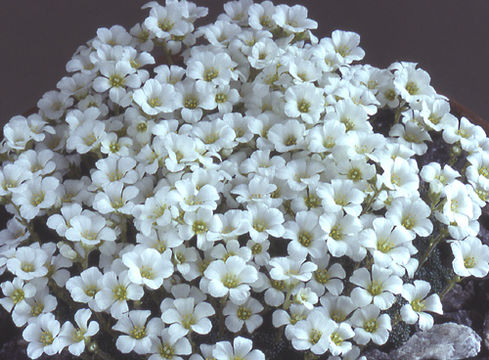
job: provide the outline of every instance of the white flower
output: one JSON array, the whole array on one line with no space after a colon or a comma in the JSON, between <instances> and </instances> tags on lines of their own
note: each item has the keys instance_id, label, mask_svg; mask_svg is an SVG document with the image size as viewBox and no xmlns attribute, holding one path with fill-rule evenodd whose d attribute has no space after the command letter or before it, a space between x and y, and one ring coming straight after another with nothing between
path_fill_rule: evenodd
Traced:
<instances>
[{"instance_id":1,"label":"white flower","mask_svg":"<svg viewBox=\"0 0 489 360\"><path fill-rule=\"evenodd\" d=\"M327 212L320 216L319 220L319 224L323 231L327 234L326 239L327 247L332 256L336 257L340 257L346 254L346 255L353 254L354 250L353 247L359 247L355 240L357 235L362 228L362 226L359 219L349 214L343 215L342 212L331 213Z\"/></svg>"},{"instance_id":2,"label":"white flower","mask_svg":"<svg viewBox=\"0 0 489 360\"><path fill-rule=\"evenodd\" d=\"M68 346L68 349L71 354L78 356L85 350L85 343L90 337L95 335L99 330L99 324L95 321L91 321L88 325L88 321L92 314L89 309L80 309L75 313L74 318L78 327L76 328L69 322L65 322L61 328L58 338L61 348Z\"/></svg>"},{"instance_id":3,"label":"white flower","mask_svg":"<svg viewBox=\"0 0 489 360\"><path fill-rule=\"evenodd\" d=\"M350 319L351 323L354 328L355 335L354 339L358 344L365 345L371 340L378 345L382 345L387 342L391 328L391 320L388 314L384 314L380 315L380 310L375 304L371 304L356 310Z\"/></svg>"},{"instance_id":4,"label":"white flower","mask_svg":"<svg viewBox=\"0 0 489 360\"><path fill-rule=\"evenodd\" d=\"M466 187L462 182L456 180L446 186L444 190L446 197L446 202L441 213L435 213L437 219L446 224L452 224L454 223L459 226L467 227L469 222L473 217L473 204L468 194L468 191Z\"/></svg>"},{"instance_id":5,"label":"white flower","mask_svg":"<svg viewBox=\"0 0 489 360\"><path fill-rule=\"evenodd\" d=\"M70 226L65 232L66 239L75 242L81 241L84 245L91 246L98 244L103 241L116 241L116 234L114 230L107 226L107 223L105 218L95 213L84 213L77 215L70 219Z\"/></svg>"},{"instance_id":6,"label":"white flower","mask_svg":"<svg viewBox=\"0 0 489 360\"><path fill-rule=\"evenodd\" d=\"M134 203L129 200L133 200L138 195L139 191L137 187L131 186L124 187L122 182L116 181L118 182L112 182L106 185L104 191L96 193L93 203L93 208L103 214L112 213L119 213L129 215L133 209Z\"/></svg>"},{"instance_id":7,"label":"white flower","mask_svg":"<svg viewBox=\"0 0 489 360\"><path fill-rule=\"evenodd\" d=\"M256 241L260 242L268 238L269 235L276 237L281 237L285 231L283 225L284 220L282 212L279 209L271 208L262 203L255 203L247 205L248 211L244 220L251 224L249 232L251 238Z\"/></svg>"},{"instance_id":8,"label":"white flower","mask_svg":"<svg viewBox=\"0 0 489 360\"><path fill-rule=\"evenodd\" d=\"M253 344L251 340L239 336L233 339L233 345L227 341L221 341L216 343L216 346L212 352L212 354L216 360L232 360L236 359L251 360L265 360L264 354L259 350L252 350Z\"/></svg>"},{"instance_id":9,"label":"white flower","mask_svg":"<svg viewBox=\"0 0 489 360\"><path fill-rule=\"evenodd\" d=\"M291 7L286 5L280 5L275 8L275 12L272 16L272 18L277 25L285 30L289 32L296 33L302 32L307 29L316 29L318 25L316 21L307 18L307 9L303 6L299 5L295 5Z\"/></svg>"},{"instance_id":10,"label":"white flower","mask_svg":"<svg viewBox=\"0 0 489 360\"><path fill-rule=\"evenodd\" d=\"M489 271L489 247L481 243L479 239L475 237L468 237L462 241L455 241L450 244L454 257L452 264L455 274L465 277L468 276L485 277Z\"/></svg>"},{"instance_id":11,"label":"white flower","mask_svg":"<svg viewBox=\"0 0 489 360\"><path fill-rule=\"evenodd\" d=\"M433 225L428 218L431 212L429 206L421 199L415 196L408 198L397 198L392 201L392 205L389 207L386 213L386 218L392 221L394 225L398 226L409 234L413 238L417 235L424 237L430 235L433 229Z\"/></svg>"},{"instance_id":12,"label":"white flower","mask_svg":"<svg viewBox=\"0 0 489 360\"><path fill-rule=\"evenodd\" d=\"M432 162L422 167L420 172L420 176L425 182L429 183L430 191L436 194L440 193L444 194L444 190L445 186L454 181L457 177L461 177L459 173L447 164L442 169L439 163Z\"/></svg>"},{"instance_id":13,"label":"white flower","mask_svg":"<svg viewBox=\"0 0 489 360\"><path fill-rule=\"evenodd\" d=\"M284 224L285 230L283 237L291 240L288 245L289 253L297 253L301 252L305 255L309 254L314 258L319 258L325 253L326 249L325 235L326 235L319 225L319 216L311 211L301 211L296 214L295 221L290 221Z\"/></svg>"},{"instance_id":14,"label":"white flower","mask_svg":"<svg viewBox=\"0 0 489 360\"><path fill-rule=\"evenodd\" d=\"M197 249L206 250L212 247L213 242L219 239L222 228L222 224L218 215L213 213L209 208L201 207L195 212L186 212L183 217L184 224L179 229L179 233L182 238L186 240L191 239L195 234L197 237Z\"/></svg>"},{"instance_id":15,"label":"white flower","mask_svg":"<svg viewBox=\"0 0 489 360\"><path fill-rule=\"evenodd\" d=\"M209 279L208 290L210 295L214 297L221 297L229 295L230 300L235 304L240 305L246 302L250 294L250 284L254 283L258 278L257 270L252 265L247 265L243 259L237 256L230 256L226 261L218 260L212 261L204 272L204 276Z\"/></svg>"},{"instance_id":16,"label":"white flower","mask_svg":"<svg viewBox=\"0 0 489 360\"><path fill-rule=\"evenodd\" d=\"M191 296L187 298L178 298L172 301L171 304L162 302L160 307L162 313L161 318L164 323L171 324L169 328L170 331L186 336L190 332L195 332L202 335L210 332L212 328L212 323L208 318L216 313L214 309L208 302L198 302Z\"/></svg>"},{"instance_id":17,"label":"white flower","mask_svg":"<svg viewBox=\"0 0 489 360\"><path fill-rule=\"evenodd\" d=\"M12 195L12 200L16 205L20 207L20 215L24 218L28 220L32 219L37 216L44 214L44 210L54 205L57 199L57 193L56 191L59 185L59 181L57 178L50 176L42 178L38 176L29 180L28 180L19 186Z\"/></svg>"},{"instance_id":18,"label":"white flower","mask_svg":"<svg viewBox=\"0 0 489 360\"><path fill-rule=\"evenodd\" d=\"M4 307L6 311L11 312L14 307L18 304L22 302L26 299L31 298L35 295L36 291L36 287L29 282L23 283L25 282L16 276L12 281L6 281L1 284L1 288L3 293L6 297L0 299L0 304Z\"/></svg>"},{"instance_id":19,"label":"white flower","mask_svg":"<svg viewBox=\"0 0 489 360\"><path fill-rule=\"evenodd\" d=\"M190 355L192 352L192 347L189 341L186 337L181 337L181 334L177 333L173 328L171 333L169 328L162 329L161 335L152 339L151 353L154 353L147 360L184 360L180 355Z\"/></svg>"},{"instance_id":20,"label":"white flower","mask_svg":"<svg viewBox=\"0 0 489 360\"><path fill-rule=\"evenodd\" d=\"M226 85L232 80L236 80L237 78L236 73L231 70L237 65L226 52L218 52L214 53L209 51L192 51L191 56L187 61L187 76L193 79L208 82L217 85Z\"/></svg>"},{"instance_id":21,"label":"white flower","mask_svg":"<svg viewBox=\"0 0 489 360\"><path fill-rule=\"evenodd\" d=\"M10 272L23 280L31 280L35 278L40 278L44 276L48 273L47 265L48 255L45 250L31 246L29 247L18 247L13 257L7 260L7 267Z\"/></svg>"},{"instance_id":22,"label":"white flower","mask_svg":"<svg viewBox=\"0 0 489 360\"><path fill-rule=\"evenodd\" d=\"M129 279L133 284L145 285L154 290L162 286L163 280L169 277L173 274L174 268L171 259L171 251L167 250L162 254L156 250L151 248L147 248L135 247L132 252L127 252L122 257L123 264L129 269L128 274Z\"/></svg>"},{"instance_id":23,"label":"white flower","mask_svg":"<svg viewBox=\"0 0 489 360\"><path fill-rule=\"evenodd\" d=\"M95 301L98 307L102 310L110 309L110 312L113 318L120 319L123 315L129 311L127 300L134 300L132 301L140 300L144 294L142 286L132 283L131 282L128 276L128 271L124 271L118 274L112 271L109 271L103 275L101 282L101 289L95 295Z\"/></svg>"},{"instance_id":24,"label":"white flower","mask_svg":"<svg viewBox=\"0 0 489 360\"><path fill-rule=\"evenodd\" d=\"M362 206L361 205L365 197L365 193L355 187L353 180L343 179L332 179L330 183L321 183L318 187L317 194L322 200L323 207L329 211L335 213L343 209L348 214L355 216L359 216L362 210Z\"/></svg>"},{"instance_id":25,"label":"white flower","mask_svg":"<svg viewBox=\"0 0 489 360\"><path fill-rule=\"evenodd\" d=\"M116 345L117 349L123 353L127 353L134 351L138 354L145 354L149 353L152 344L152 340L157 337L161 333L163 326L160 318L153 318L146 324L147 319L152 313L148 310L132 310L123 317L119 319L112 329L128 335L121 335L117 338Z\"/></svg>"},{"instance_id":26,"label":"white flower","mask_svg":"<svg viewBox=\"0 0 489 360\"><path fill-rule=\"evenodd\" d=\"M431 287L428 282L420 280L415 280L413 284L404 284L402 290L402 297L409 302L401 307L401 314L402 320L409 324L414 324L419 321L419 327L423 330L429 330L433 325L433 317L424 311L436 312L434 313L443 314L442 306L438 294L433 294L427 297Z\"/></svg>"},{"instance_id":27,"label":"white flower","mask_svg":"<svg viewBox=\"0 0 489 360\"><path fill-rule=\"evenodd\" d=\"M268 138L274 146L276 151L281 152L287 152L293 150L300 149L304 144L305 125L296 120L288 120L284 123L278 123L272 126L268 131Z\"/></svg>"},{"instance_id":28,"label":"white flower","mask_svg":"<svg viewBox=\"0 0 489 360\"><path fill-rule=\"evenodd\" d=\"M174 87L169 84L162 84L158 81L154 79L150 79L145 82L142 88L136 90L133 95L134 100L142 109L147 115L156 115L159 113L164 112L169 113L176 109Z\"/></svg>"},{"instance_id":29,"label":"white flower","mask_svg":"<svg viewBox=\"0 0 489 360\"><path fill-rule=\"evenodd\" d=\"M324 97L323 92L312 84L306 83L304 84L296 85L288 88L284 96L286 100L284 111L286 115L292 118L301 118L305 123L314 124L318 122L321 114L324 110Z\"/></svg>"},{"instance_id":30,"label":"white flower","mask_svg":"<svg viewBox=\"0 0 489 360\"><path fill-rule=\"evenodd\" d=\"M66 283L66 288L70 293L71 296L74 301L84 303L88 303L89 307L95 311L100 311L95 300L95 295L101 290L103 285L102 280L102 274L97 267L90 267L80 273L80 276L75 276L69 279Z\"/></svg>"},{"instance_id":31,"label":"white flower","mask_svg":"<svg viewBox=\"0 0 489 360\"><path fill-rule=\"evenodd\" d=\"M262 304L257 300L251 297L242 305L237 305L230 301L229 300L223 310L223 315L225 315L225 325L231 332L236 333L240 331L245 324L247 332L251 334L263 323L263 318L259 314L264 308Z\"/></svg>"},{"instance_id":32,"label":"white flower","mask_svg":"<svg viewBox=\"0 0 489 360\"><path fill-rule=\"evenodd\" d=\"M27 347L27 355L32 359L36 359L41 356L42 352L48 355L54 355L62 349L58 335L60 330L60 324L55 318L53 314L49 313L50 314L43 314L25 328L22 334L23 338L29 343Z\"/></svg>"},{"instance_id":33,"label":"white flower","mask_svg":"<svg viewBox=\"0 0 489 360\"><path fill-rule=\"evenodd\" d=\"M413 103L421 101L426 97L432 97L435 93L434 89L430 85L430 77L428 73L420 68L416 69L417 63L401 62L392 64L390 68L394 70L394 84L396 89L404 100L409 103Z\"/></svg>"},{"instance_id":34,"label":"white flower","mask_svg":"<svg viewBox=\"0 0 489 360\"><path fill-rule=\"evenodd\" d=\"M370 273L366 268L362 268L355 270L350 278L350 282L359 286L352 290L351 295L355 302L359 306L364 306L370 304L372 302L382 310L385 310L391 307L395 300L395 294L401 293L403 283L400 277L393 275L391 270L381 268L375 264L374 264Z\"/></svg>"},{"instance_id":35,"label":"white flower","mask_svg":"<svg viewBox=\"0 0 489 360\"><path fill-rule=\"evenodd\" d=\"M136 70L133 68L126 62L119 61L118 63L101 62L99 70L102 76L95 78L93 82L93 87L96 92L104 92L109 90L109 97L113 102L122 106L126 107L130 104L132 99L131 94L127 92L126 87L133 88L139 88L141 84L141 78L136 74Z\"/></svg>"}]
</instances>

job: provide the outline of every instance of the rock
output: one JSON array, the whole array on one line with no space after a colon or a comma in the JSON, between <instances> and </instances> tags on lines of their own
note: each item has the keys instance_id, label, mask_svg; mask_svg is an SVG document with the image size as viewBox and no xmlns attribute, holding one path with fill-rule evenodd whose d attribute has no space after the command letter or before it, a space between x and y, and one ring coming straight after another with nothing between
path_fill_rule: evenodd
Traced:
<instances>
[{"instance_id":1,"label":"rock","mask_svg":"<svg viewBox=\"0 0 489 360\"><path fill-rule=\"evenodd\" d=\"M473 299L475 292L473 283L469 281L463 286L457 283L452 290L443 298L442 303L444 312L451 312L459 310L463 308L465 303L471 299Z\"/></svg>"},{"instance_id":2,"label":"rock","mask_svg":"<svg viewBox=\"0 0 489 360\"><path fill-rule=\"evenodd\" d=\"M484 342L486 349L489 349L489 313L487 313L485 317L484 323L483 326L483 330Z\"/></svg>"},{"instance_id":3,"label":"rock","mask_svg":"<svg viewBox=\"0 0 489 360\"><path fill-rule=\"evenodd\" d=\"M429 331L419 331L412 336L402 347L390 353L391 359L404 360L420 360L425 359L448 360L460 360L476 356L479 352L481 348L481 338L475 331L466 326L453 323L444 323L446 324L435 325Z\"/></svg>"},{"instance_id":4,"label":"rock","mask_svg":"<svg viewBox=\"0 0 489 360\"><path fill-rule=\"evenodd\" d=\"M362 354L363 355L369 360L392 360L392 359L389 354L388 354L376 349L372 349Z\"/></svg>"}]
</instances>

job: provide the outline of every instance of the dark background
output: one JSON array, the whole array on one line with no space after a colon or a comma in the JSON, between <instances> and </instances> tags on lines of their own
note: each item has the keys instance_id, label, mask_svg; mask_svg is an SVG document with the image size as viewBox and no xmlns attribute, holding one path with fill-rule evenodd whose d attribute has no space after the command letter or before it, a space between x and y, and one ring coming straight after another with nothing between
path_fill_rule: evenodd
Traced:
<instances>
[{"instance_id":1,"label":"dark background","mask_svg":"<svg viewBox=\"0 0 489 360\"><path fill-rule=\"evenodd\" d=\"M483 117L489 119L489 42L489 1L485 0L416 0L404 1L382 0L371 1L359 0L310 0L306 1L281 1L290 4L300 3L309 8L309 16L319 22L319 28L314 33L319 37L329 36L333 29L351 30L360 33L361 45L367 53L364 62L384 68L394 61L402 60L418 62L420 66L430 73L433 85L438 92L455 99ZM55 88L57 82L65 73L65 65L77 47L96 35L97 28L121 24L127 28L144 19L148 11L139 9L147 0L4 0L0 6L0 119L2 125L16 114L24 113L35 105L44 92ZM209 18L214 19L221 11L223 2L215 0L197 0L198 5L211 7Z\"/></svg>"}]
</instances>

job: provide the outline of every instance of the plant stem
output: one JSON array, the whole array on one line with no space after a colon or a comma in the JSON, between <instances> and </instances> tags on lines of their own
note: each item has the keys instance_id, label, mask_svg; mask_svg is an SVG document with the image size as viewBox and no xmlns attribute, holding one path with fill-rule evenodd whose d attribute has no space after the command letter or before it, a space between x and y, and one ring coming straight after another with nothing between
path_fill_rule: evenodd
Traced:
<instances>
[{"instance_id":1,"label":"plant stem","mask_svg":"<svg viewBox=\"0 0 489 360\"><path fill-rule=\"evenodd\" d=\"M437 236L430 241L430 245L428 249L422 257L420 258L417 270L416 272L424 265L433 251L440 242L440 241L444 239L447 234L446 230L442 230Z\"/></svg>"},{"instance_id":2,"label":"plant stem","mask_svg":"<svg viewBox=\"0 0 489 360\"><path fill-rule=\"evenodd\" d=\"M457 275L455 275L455 276L451 278L445 287L439 295L440 299L440 300L452 290L456 283L460 282L461 280L461 278Z\"/></svg>"}]
</instances>

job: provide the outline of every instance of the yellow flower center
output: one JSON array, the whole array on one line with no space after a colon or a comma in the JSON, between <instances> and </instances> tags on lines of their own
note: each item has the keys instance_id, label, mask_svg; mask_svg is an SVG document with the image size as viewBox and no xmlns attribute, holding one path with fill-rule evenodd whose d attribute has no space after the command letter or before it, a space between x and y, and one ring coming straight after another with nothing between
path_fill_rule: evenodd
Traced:
<instances>
[{"instance_id":1,"label":"yellow flower center","mask_svg":"<svg viewBox=\"0 0 489 360\"><path fill-rule=\"evenodd\" d=\"M340 347L344 340L342 336L336 332L333 332L330 337L331 341L336 345Z\"/></svg>"},{"instance_id":2,"label":"yellow flower center","mask_svg":"<svg viewBox=\"0 0 489 360\"><path fill-rule=\"evenodd\" d=\"M230 273L226 273L222 279L221 280L224 286L228 288L235 288L240 284L239 279L236 274Z\"/></svg>"},{"instance_id":3,"label":"yellow flower center","mask_svg":"<svg viewBox=\"0 0 489 360\"><path fill-rule=\"evenodd\" d=\"M21 265L21 270L25 272L33 272L34 270L34 265L31 263L26 262L22 262Z\"/></svg>"},{"instance_id":4,"label":"yellow flower center","mask_svg":"<svg viewBox=\"0 0 489 360\"><path fill-rule=\"evenodd\" d=\"M209 82L218 77L219 73L218 69L217 69L213 67L209 68L206 68L204 71L204 75L203 77L205 81Z\"/></svg>"},{"instance_id":5,"label":"yellow flower center","mask_svg":"<svg viewBox=\"0 0 489 360\"><path fill-rule=\"evenodd\" d=\"M403 217L400 224L408 230L412 230L416 223L415 220L413 216L408 214Z\"/></svg>"},{"instance_id":6,"label":"yellow flower center","mask_svg":"<svg viewBox=\"0 0 489 360\"><path fill-rule=\"evenodd\" d=\"M360 181L362 178L362 174L359 168L353 168L349 170L347 174L347 178L355 182Z\"/></svg>"},{"instance_id":7,"label":"yellow flower center","mask_svg":"<svg viewBox=\"0 0 489 360\"><path fill-rule=\"evenodd\" d=\"M227 95L224 93L220 93L216 94L215 98L215 102L219 104L219 103L223 103L227 101Z\"/></svg>"},{"instance_id":8,"label":"yellow flower center","mask_svg":"<svg viewBox=\"0 0 489 360\"><path fill-rule=\"evenodd\" d=\"M123 301L127 299L127 290L125 286L123 285L118 285L113 288L113 296L116 301Z\"/></svg>"},{"instance_id":9,"label":"yellow flower center","mask_svg":"<svg viewBox=\"0 0 489 360\"><path fill-rule=\"evenodd\" d=\"M42 312L44 309L44 304L39 302L36 302L31 308L31 315L34 317L39 316Z\"/></svg>"},{"instance_id":10,"label":"yellow flower center","mask_svg":"<svg viewBox=\"0 0 489 360\"><path fill-rule=\"evenodd\" d=\"M175 352L174 348L171 346L167 344L163 344L159 349L159 352L160 356L166 359L173 359Z\"/></svg>"},{"instance_id":11,"label":"yellow flower center","mask_svg":"<svg viewBox=\"0 0 489 360\"><path fill-rule=\"evenodd\" d=\"M196 96L192 95L189 95L185 97L184 102L184 107L191 110L197 108L198 104L199 104L198 99Z\"/></svg>"},{"instance_id":12,"label":"yellow flower center","mask_svg":"<svg viewBox=\"0 0 489 360\"><path fill-rule=\"evenodd\" d=\"M10 297L14 303L15 305L24 299L24 291L21 289L15 289L10 296Z\"/></svg>"},{"instance_id":13,"label":"yellow flower center","mask_svg":"<svg viewBox=\"0 0 489 360\"><path fill-rule=\"evenodd\" d=\"M284 143L287 146L292 146L297 144L297 138L293 135L289 135L291 136L288 136Z\"/></svg>"},{"instance_id":14,"label":"yellow flower center","mask_svg":"<svg viewBox=\"0 0 489 360\"><path fill-rule=\"evenodd\" d=\"M251 248L252 254L255 255L259 254L261 253L263 249L262 250L262 245L258 243L255 243Z\"/></svg>"},{"instance_id":15,"label":"yellow flower center","mask_svg":"<svg viewBox=\"0 0 489 360\"><path fill-rule=\"evenodd\" d=\"M166 18L165 19L158 21L158 26L162 31L167 32L171 30L173 28L174 24L170 19Z\"/></svg>"},{"instance_id":16,"label":"yellow flower center","mask_svg":"<svg viewBox=\"0 0 489 360\"><path fill-rule=\"evenodd\" d=\"M412 308L415 312L420 312L424 310L425 308L425 301L421 299L415 299L410 303Z\"/></svg>"},{"instance_id":17,"label":"yellow flower center","mask_svg":"<svg viewBox=\"0 0 489 360\"><path fill-rule=\"evenodd\" d=\"M472 256L468 256L464 258L464 266L467 268L472 268L476 265L476 261L474 257Z\"/></svg>"},{"instance_id":18,"label":"yellow flower center","mask_svg":"<svg viewBox=\"0 0 489 360\"><path fill-rule=\"evenodd\" d=\"M237 317L242 320L246 320L250 318L252 314L251 310L243 306L239 306L237 312Z\"/></svg>"},{"instance_id":19,"label":"yellow flower center","mask_svg":"<svg viewBox=\"0 0 489 360\"><path fill-rule=\"evenodd\" d=\"M327 269L318 269L312 274L314 274L314 278L318 283L325 284L329 281L330 277L328 272Z\"/></svg>"},{"instance_id":20,"label":"yellow flower center","mask_svg":"<svg viewBox=\"0 0 489 360\"><path fill-rule=\"evenodd\" d=\"M191 314L186 314L182 316L181 322L183 327L186 329L190 329L191 326L195 324L195 320L193 316L193 314L189 313Z\"/></svg>"},{"instance_id":21,"label":"yellow flower center","mask_svg":"<svg viewBox=\"0 0 489 360\"><path fill-rule=\"evenodd\" d=\"M44 200L45 196L45 195L44 191L39 191L41 192L32 194L31 203L31 205L36 206L40 205Z\"/></svg>"},{"instance_id":22,"label":"yellow flower center","mask_svg":"<svg viewBox=\"0 0 489 360\"><path fill-rule=\"evenodd\" d=\"M388 253L394 246L394 244L390 241L387 239L379 239L377 242L377 250L381 251L383 253Z\"/></svg>"},{"instance_id":23,"label":"yellow flower center","mask_svg":"<svg viewBox=\"0 0 489 360\"><path fill-rule=\"evenodd\" d=\"M84 290L85 294L90 297L94 297L95 295L99 290L95 285L88 285Z\"/></svg>"},{"instance_id":24,"label":"yellow flower center","mask_svg":"<svg viewBox=\"0 0 489 360\"><path fill-rule=\"evenodd\" d=\"M309 335L309 339L310 343L314 345L317 343L318 343L322 336L322 332L316 329L312 329Z\"/></svg>"},{"instance_id":25,"label":"yellow flower center","mask_svg":"<svg viewBox=\"0 0 489 360\"><path fill-rule=\"evenodd\" d=\"M122 76L117 74L114 74L109 77L109 82L111 87L121 87L123 86L125 82L123 77Z\"/></svg>"},{"instance_id":26,"label":"yellow flower center","mask_svg":"<svg viewBox=\"0 0 489 360\"><path fill-rule=\"evenodd\" d=\"M301 113L305 113L309 112L311 104L307 101L304 99L303 99L299 101L297 105L298 109Z\"/></svg>"},{"instance_id":27,"label":"yellow flower center","mask_svg":"<svg viewBox=\"0 0 489 360\"><path fill-rule=\"evenodd\" d=\"M148 99L148 105L153 108L157 107L162 105L162 103L160 99L156 97L155 97Z\"/></svg>"},{"instance_id":28,"label":"yellow flower center","mask_svg":"<svg viewBox=\"0 0 489 360\"><path fill-rule=\"evenodd\" d=\"M198 220L194 222L192 226L192 231L196 234L201 234L207 231L208 231L208 229L207 225L204 221L200 220Z\"/></svg>"},{"instance_id":29,"label":"yellow flower center","mask_svg":"<svg viewBox=\"0 0 489 360\"><path fill-rule=\"evenodd\" d=\"M261 232L265 231L267 229L267 225L263 219L255 219L253 223L253 227L256 231Z\"/></svg>"},{"instance_id":30,"label":"yellow flower center","mask_svg":"<svg viewBox=\"0 0 489 360\"><path fill-rule=\"evenodd\" d=\"M298 238L298 242L305 247L309 247L311 245L312 237L313 239L312 234L306 231L303 231L299 233Z\"/></svg>"},{"instance_id":31,"label":"yellow flower center","mask_svg":"<svg viewBox=\"0 0 489 360\"><path fill-rule=\"evenodd\" d=\"M146 335L145 326L139 326L137 325L133 327L129 334L132 338L137 339L141 339L145 337Z\"/></svg>"},{"instance_id":32,"label":"yellow flower center","mask_svg":"<svg viewBox=\"0 0 489 360\"><path fill-rule=\"evenodd\" d=\"M408 83L407 81L405 88L407 92L411 95L415 95L419 92L419 88L415 82L411 81L409 81Z\"/></svg>"},{"instance_id":33,"label":"yellow flower center","mask_svg":"<svg viewBox=\"0 0 489 360\"><path fill-rule=\"evenodd\" d=\"M374 280L368 285L367 290L372 296L377 296L381 294L383 289L383 284L375 280Z\"/></svg>"},{"instance_id":34,"label":"yellow flower center","mask_svg":"<svg viewBox=\"0 0 489 360\"><path fill-rule=\"evenodd\" d=\"M72 337L74 342L77 343L83 340L84 340L84 334L87 332L83 329L74 329Z\"/></svg>"},{"instance_id":35,"label":"yellow flower center","mask_svg":"<svg viewBox=\"0 0 489 360\"><path fill-rule=\"evenodd\" d=\"M54 339L51 332L47 330L42 332L41 331L40 342L43 346L47 346L52 344L54 340Z\"/></svg>"},{"instance_id":36,"label":"yellow flower center","mask_svg":"<svg viewBox=\"0 0 489 360\"><path fill-rule=\"evenodd\" d=\"M150 280L154 278L154 274L152 268L148 266L143 266L145 265L141 266L140 271L141 277L148 279L150 279Z\"/></svg>"},{"instance_id":37,"label":"yellow flower center","mask_svg":"<svg viewBox=\"0 0 489 360\"><path fill-rule=\"evenodd\" d=\"M365 321L363 325L364 330L370 333L371 333L375 332L378 328L378 324L376 319L370 319L372 320Z\"/></svg>"},{"instance_id":38,"label":"yellow flower center","mask_svg":"<svg viewBox=\"0 0 489 360\"><path fill-rule=\"evenodd\" d=\"M337 241L342 240L343 236L343 231L341 225L337 224L332 227L330 232L329 235L331 238Z\"/></svg>"},{"instance_id":39,"label":"yellow flower center","mask_svg":"<svg viewBox=\"0 0 489 360\"><path fill-rule=\"evenodd\" d=\"M141 122L137 124L136 129L138 132L142 132L141 133L146 131L147 129L147 123L145 122Z\"/></svg>"},{"instance_id":40,"label":"yellow flower center","mask_svg":"<svg viewBox=\"0 0 489 360\"><path fill-rule=\"evenodd\" d=\"M109 150L113 153L115 153L119 151L120 150L120 146L119 143L115 142L111 142L109 146Z\"/></svg>"}]
</instances>

